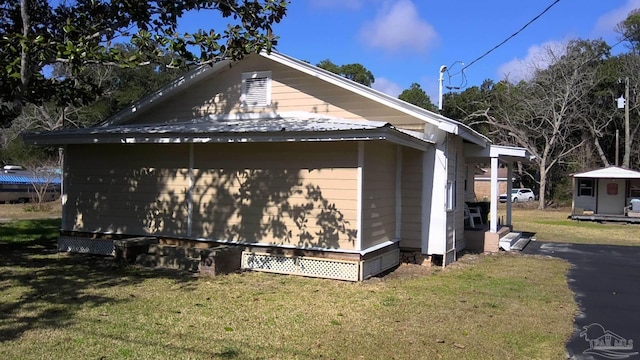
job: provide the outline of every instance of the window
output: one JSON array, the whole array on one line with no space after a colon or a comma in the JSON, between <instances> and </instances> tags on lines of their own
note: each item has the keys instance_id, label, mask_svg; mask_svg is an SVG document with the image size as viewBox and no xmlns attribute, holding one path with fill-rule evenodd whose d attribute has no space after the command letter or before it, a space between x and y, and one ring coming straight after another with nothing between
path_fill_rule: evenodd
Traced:
<instances>
[{"instance_id":1,"label":"window","mask_svg":"<svg viewBox=\"0 0 640 360\"><path fill-rule=\"evenodd\" d=\"M578 195L581 196L594 196L594 180L592 179L579 179L578 182Z\"/></svg>"},{"instance_id":2,"label":"window","mask_svg":"<svg viewBox=\"0 0 640 360\"><path fill-rule=\"evenodd\" d=\"M455 210L455 203L456 199L455 192L455 182L453 181L449 181L447 182L446 193L446 202L445 206L447 211Z\"/></svg>"},{"instance_id":3,"label":"window","mask_svg":"<svg viewBox=\"0 0 640 360\"><path fill-rule=\"evenodd\" d=\"M244 107L263 107L271 105L271 72L267 71L260 72L251 72L242 74L242 88L241 101Z\"/></svg>"}]
</instances>

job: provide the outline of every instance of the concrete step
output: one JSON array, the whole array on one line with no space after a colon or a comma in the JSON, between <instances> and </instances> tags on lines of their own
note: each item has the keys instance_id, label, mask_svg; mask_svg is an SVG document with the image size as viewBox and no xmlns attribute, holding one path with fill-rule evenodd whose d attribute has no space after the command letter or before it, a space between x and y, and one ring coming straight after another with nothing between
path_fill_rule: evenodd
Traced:
<instances>
[{"instance_id":1,"label":"concrete step","mask_svg":"<svg viewBox=\"0 0 640 360\"><path fill-rule=\"evenodd\" d=\"M507 251L511 251L513 244L515 244L521 237L521 233L519 232L510 232L504 236L500 238L499 243L499 249L501 249Z\"/></svg>"},{"instance_id":2,"label":"concrete step","mask_svg":"<svg viewBox=\"0 0 640 360\"><path fill-rule=\"evenodd\" d=\"M188 247L173 245L150 244L152 245L149 245L148 254L153 255L168 257L181 258L190 258L196 260L200 260L207 257L215 248L211 249L207 248Z\"/></svg>"},{"instance_id":3,"label":"concrete step","mask_svg":"<svg viewBox=\"0 0 640 360\"><path fill-rule=\"evenodd\" d=\"M511 251L522 251L526 246L531 240L531 238L527 237L522 237L514 243L511 247Z\"/></svg>"},{"instance_id":4,"label":"concrete step","mask_svg":"<svg viewBox=\"0 0 640 360\"><path fill-rule=\"evenodd\" d=\"M187 257L160 256L153 254L141 254L136 257L136 263L148 267L156 267L180 270L194 272L198 272L200 264L200 259L195 259Z\"/></svg>"},{"instance_id":5,"label":"concrete step","mask_svg":"<svg viewBox=\"0 0 640 360\"><path fill-rule=\"evenodd\" d=\"M511 232L499 239L499 248L506 251L522 251L527 245L531 240L535 241L535 233L523 232Z\"/></svg>"}]
</instances>

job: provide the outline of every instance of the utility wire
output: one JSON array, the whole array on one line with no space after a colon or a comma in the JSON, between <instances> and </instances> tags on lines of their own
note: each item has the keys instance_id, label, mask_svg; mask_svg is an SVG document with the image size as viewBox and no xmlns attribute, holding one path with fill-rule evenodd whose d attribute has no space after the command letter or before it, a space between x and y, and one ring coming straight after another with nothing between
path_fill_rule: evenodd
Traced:
<instances>
[{"instance_id":1,"label":"utility wire","mask_svg":"<svg viewBox=\"0 0 640 360\"><path fill-rule=\"evenodd\" d=\"M462 72L469 67L489 54L503 45L508 41L517 35L530 25L537 20L554 6L561 1L560 0L556 0L546 8L540 13L528 22L517 31L508 37L500 43L489 50L462 68L459 72ZM458 74L453 74L456 75Z\"/></svg>"}]
</instances>

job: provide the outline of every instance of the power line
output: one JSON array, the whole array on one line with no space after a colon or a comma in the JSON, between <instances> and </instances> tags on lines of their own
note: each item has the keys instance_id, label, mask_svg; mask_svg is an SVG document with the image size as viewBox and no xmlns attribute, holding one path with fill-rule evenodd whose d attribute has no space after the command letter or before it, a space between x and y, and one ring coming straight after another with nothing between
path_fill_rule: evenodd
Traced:
<instances>
[{"instance_id":1,"label":"power line","mask_svg":"<svg viewBox=\"0 0 640 360\"><path fill-rule=\"evenodd\" d=\"M462 72L469 67L489 54L503 45L508 41L517 35L530 25L537 20L554 6L561 1L560 0L556 0L546 8L540 13L528 22L517 31L495 46L462 68L459 72ZM458 74L453 74L456 75Z\"/></svg>"}]
</instances>

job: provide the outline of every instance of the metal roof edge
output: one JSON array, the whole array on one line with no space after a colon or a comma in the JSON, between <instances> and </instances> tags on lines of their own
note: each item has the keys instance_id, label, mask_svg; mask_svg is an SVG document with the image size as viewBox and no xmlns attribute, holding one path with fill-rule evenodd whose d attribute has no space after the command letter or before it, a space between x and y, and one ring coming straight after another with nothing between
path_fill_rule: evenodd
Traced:
<instances>
[{"instance_id":1,"label":"metal roof edge","mask_svg":"<svg viewBox=\"0 0 640 360\"><path fill-rule=\"evenodd\" d=\"M158 144L181 143L238 143L261 142L311 142L369 140L383 140L424 151L433 143L410 133L401 131L391 126L384 126L372 129L346 130L325 131L321 132L305 131L287 133L275 132L213 133L199 133L195 134L173 133L104 134L79 136L71 134L34 134L30 137L25 137L25 142L34 145L86 144L104 144L108 143L131 144L153 143Z\"/></svg>"}]
</instances>

